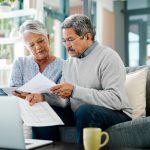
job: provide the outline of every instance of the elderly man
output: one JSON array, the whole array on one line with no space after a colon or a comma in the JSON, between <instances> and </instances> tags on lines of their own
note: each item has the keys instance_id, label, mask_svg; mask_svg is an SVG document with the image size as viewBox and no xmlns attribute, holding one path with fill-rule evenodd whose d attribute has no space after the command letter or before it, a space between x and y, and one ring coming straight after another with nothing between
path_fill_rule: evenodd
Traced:
<instances>
[{"instance_id":1,"label":"elderly man","mask_svg":"<svg viewBox=\"0 0 150 150\"><path fill-rule=\"evenodd\" d=\"M54 94L60 97L65 98L68 105L68 109L67 113L62 110L65 108L57 107L55 110L65 123L65 125L68 125L67 122L72 121L72 126L74 123L77 128L77 133L78 137L77 142L82 144L83 140L82 138L83 134L83 128L88 127L97 127L105 129L115 124L126 121L131 120L131 115L132 111L129 104L127 97L125 93L124 85L125 79L125 69L124 65L119 56L115 51L107 47L100 45L95 39L95 31L89 18L83 15L80 15L72 15L65 19L62 25L63 43L67 50L70 56L64 65L63 70L62 78L60 83L50 89ZM39 98L35 100L33 95L30 95L25 98L33 104L36 102L46 100L51 106L53 101L50 96L46 94L41 94Z\"/></svg>"}]
</instances>

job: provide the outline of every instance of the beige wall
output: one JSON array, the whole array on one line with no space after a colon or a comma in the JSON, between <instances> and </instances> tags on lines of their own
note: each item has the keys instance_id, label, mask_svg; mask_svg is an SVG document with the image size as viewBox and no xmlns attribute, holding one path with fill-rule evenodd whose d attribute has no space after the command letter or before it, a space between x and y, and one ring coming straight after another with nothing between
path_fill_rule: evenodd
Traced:
<instances>
[{"instance_id":1,"label":"beige wall","mask_svg":"<svg viewBox=\"0 0 150 150\"><path fill-rule=\"evenodd\" d=\"M81 6L77 6L75 7L71 7L70 10L70 15L75 14L82 14L84 12L82 11L83 7Z\"/></svg>"},{"instance_id":2,"label":"beige wall","mask_svg":"<svg viewBox=\"0 0 150 150\"><path fill-rule=\"evenodd\" d=\"M115 49L115 24L114 17L115 19L114 14L113 12L108 10L104 8L103 11L103 26L102 37L103 35L102 40L102 44L106 45L114 49Z\"/></svg>"},{"instance_id":3,"label":"beige wall","mask_svg":"<svg viewBox=\"0 0 150 150\"><path fill-rule=\"evenodd\" d=\"M98 0L96 1L97 3L96 8L97 8L96 25L96 40L103 44L108 46L114 49L115 49L115 17L113 8L114 6L114 1L112 0Z\"/></svg>"}]
</instances>

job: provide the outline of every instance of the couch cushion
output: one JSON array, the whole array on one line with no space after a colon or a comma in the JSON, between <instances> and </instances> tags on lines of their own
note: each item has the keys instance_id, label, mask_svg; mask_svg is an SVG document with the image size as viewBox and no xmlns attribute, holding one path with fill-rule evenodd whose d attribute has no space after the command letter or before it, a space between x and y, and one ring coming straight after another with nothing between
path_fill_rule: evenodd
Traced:
<instances>
[{"instance_id":1,"label":"couch cushion","mask_svg":"<svg viewBox=\"0 0 150 150\"><path fill-rule=\"evenodd\" d=\"M146 85L146 116L150 116L150 66L147 66L148 68L147 80ZM127 67L126 69L127 73L132 72L133 72L140 69L146 67L144 66L139 66L137 67Z\"/></svg>"},{"instance_id":2,"label":"couch cushion","mask_svg":"<svg viewBox=\"0 0 150 150\"><path fill-rule=\"evenodd\" d=\"M120 147L138 147L143 148L150 147L150 141L149 143L150 135L150 117L144 117L146 118L141 118L130 121L129 121L115 125L111 127L106 130L109 134L110 135L110 139L108 145L109 146Z\"/></svg>"},{"instance_id":3,"label":"couch cushion","mask_svg":"<svg viewBox=\"0 0 150 150\"><path fill-rule=\"evenodd\" d=\"M139 70L137 70L134 72L129 73L126 75L126 79L125 86L126 91L129 101L131 104L133 110L132 117L134 119L141 117L146 116L146 85L147 71L147 67L143 68Z\"/></svg>"}]
</instances>

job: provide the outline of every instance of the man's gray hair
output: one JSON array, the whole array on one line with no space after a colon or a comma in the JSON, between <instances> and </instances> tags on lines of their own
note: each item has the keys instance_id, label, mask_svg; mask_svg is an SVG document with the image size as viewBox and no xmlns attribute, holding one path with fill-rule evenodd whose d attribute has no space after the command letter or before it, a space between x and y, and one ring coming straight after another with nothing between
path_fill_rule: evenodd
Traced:
<instances>
[{"instance_id":1,"label":"man's gray hair","mask_svg":"<svg viewBox=\"0 0 150 150\"><path fill-rule=\"evenodd\" d=\"M74 14L76 15L72 15L66 18L62 24L62 29L69 28L73 28L77 35L82 36L83 36L87 33L91 33L92 37L92 39L93 41L96 33L94 28L91 22L91 21L87 16L79 14Z\"/></svg>"},{"instance_id":2,"label":"man's gray hair","mask_svg":"<svg viewBox=\"0 0 150 150\"><path fill-rule=\"evenodd\" d=\"M20 27L20 30L19 31L22 37L23 36L25 36L23 35L29 32L37 34L41 34L46 36L47 35L47 31L45 27L42 23L37 20L29 20L25 21Z\"/></svg>"}]
</instances>

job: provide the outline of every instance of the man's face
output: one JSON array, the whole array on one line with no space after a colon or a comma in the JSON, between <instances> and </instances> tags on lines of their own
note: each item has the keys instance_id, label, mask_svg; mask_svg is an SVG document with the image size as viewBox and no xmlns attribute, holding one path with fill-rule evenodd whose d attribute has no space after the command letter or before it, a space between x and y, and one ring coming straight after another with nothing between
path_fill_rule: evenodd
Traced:
<instances>
[{"instance_id":1,"label":"man's face","mask_svg":"<svg viewBox=\"0 0 150 150\"><path fill-rule=\"evenodd\" d=\"M69 55L72 57L79 57L88 47L87 39L86 38L82 36L78 36L75 32L73 28L67 28L62 30L63 39L63 43L65 47L68 51Z\"/></svg>"}]
</instances>

